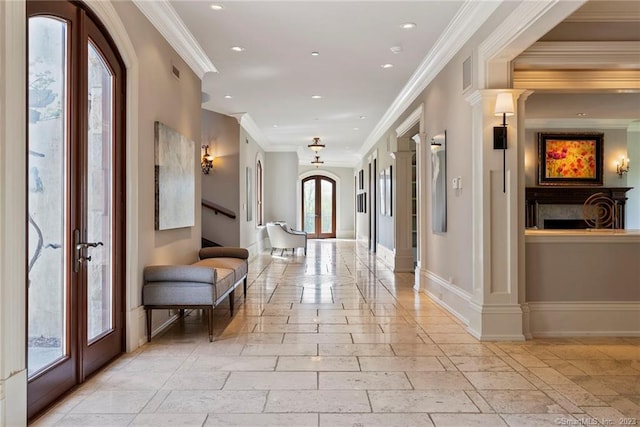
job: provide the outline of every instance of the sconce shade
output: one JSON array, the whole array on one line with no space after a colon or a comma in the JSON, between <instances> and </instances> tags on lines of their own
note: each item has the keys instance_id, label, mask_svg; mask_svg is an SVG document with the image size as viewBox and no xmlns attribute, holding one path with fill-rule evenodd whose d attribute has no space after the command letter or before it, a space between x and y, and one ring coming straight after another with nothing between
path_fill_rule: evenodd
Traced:
<instances>
[{"instance_id":1,"label":"sconce shade","mask_svg":"<svg viewBox=\"0 0 640 427\"><path fill-rule=\"evenodd\" d=\"M325 145L320 143L320 138L318 137L314 137L313 139L313 143L308 145L308 148L315 152L316 153L325 148Z\"/></svg>"},{"instance_id":2,"label":"sconce shade","mask_svg":"<svg viewBox=\"0 0 640 427\"><path fill-rule=\"evenodd\" d=\"M201 168L203 173L205 174L209 174L210 170L213 168L213 164L214 156L209 153L208 152L209 145L205 145L201 147L204 148L204 153L201 158Z\"/></svg>"},{"instance_id":3,"label":"sconce shade","mask_svg":"<svg viewBox=\"0 0 640 427\"><path fill-rule=\"evenodd\" d=\"M494 114L497 116L501 115L512 116L514 115L514 106L512 94L507 92L502 92L497 95Z\"/></svg>"}]
</instances>

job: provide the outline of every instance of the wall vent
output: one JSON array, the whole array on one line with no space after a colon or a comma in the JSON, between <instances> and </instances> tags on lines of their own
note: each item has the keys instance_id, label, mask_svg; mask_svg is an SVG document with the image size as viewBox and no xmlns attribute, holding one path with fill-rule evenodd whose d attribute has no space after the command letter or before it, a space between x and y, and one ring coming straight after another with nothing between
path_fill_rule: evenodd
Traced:
<instances>
[{"instance_id":1,"label":"wall vent","mask_svg":"<svg viewBox=\"0 0 640 427\"><path fill-rule=\"evenodd\" d=\"M463 63L462 68L462 90L465 91L471 87L472 83L472 59L470 55Z\"/></svg>"},{"instance_id":2,"label":"wall vent","mask_svg":"<svg viewBox=\"0 0 640 427\"><path fill-rule=\"evenodd\" d=\"M177 79L179 80L180 78L180 70L173 64L171 64L172 71L172 75Z\"/></svg>"}]
</instances>

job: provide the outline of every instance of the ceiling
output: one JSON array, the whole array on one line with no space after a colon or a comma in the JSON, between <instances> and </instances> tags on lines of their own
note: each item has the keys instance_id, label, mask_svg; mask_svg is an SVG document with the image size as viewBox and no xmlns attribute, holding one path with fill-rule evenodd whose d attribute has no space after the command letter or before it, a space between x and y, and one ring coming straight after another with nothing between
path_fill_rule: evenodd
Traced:
<instances>
[{"instance_id":1,"label":"ceiling","mask_svg":"<svg viewBox=\"0 0 640 427\"><path fill-rule=\"evenodd\" d=\"M325 165L353 167L424 88L427 74L435 75L502 2L498 1L425 0L421 1L341 1L331 0L297 1L133 0L202 79L203 108L238 117L246 130L266 151L297 151L302 164L310 162L314 154L305 147L317 136L328 147L320 153ZM640 2L591 0L551 31L542 40L570 40L578 34L585 39L599 27L598 40L637 40ZM543 123L574 117L579 112L587 112L589 120L608 119L631 121L637 116L638 93L620 99L609 93L598 96L534 93L527 103L527 119ZM415 28L403 29L404 23L416 23ZM223 6L220 10L211 9L213 4ZM242 51L232 51L233 46L242 47Z\"/></svg>"},{"instance_id":2,"label":"ceiling","mask_svg":"<svg viewBox=\"0 0 640 427\"><path fill-rule=\"evenodd\" d=\"M297 150L303 162L312 160L312 152L305 148L318 136L327 147L320 156L329 165L354 166L360 159L359 152L367 138L464 3L460 1L223 1L214 3L224 6L222 10L211 10L211 2L173 0L170 4L218 71L203 76L203 108L226 114L248 113L263 136L268 150ZM402 23L416 23L416 28L402 29ZM231 50L236 45L245 50L238 52ZM382 64L393 64L391 68L383 68ZM321 95L321 99L311 99L315 95Z\"/></svg>"}]
</instances>

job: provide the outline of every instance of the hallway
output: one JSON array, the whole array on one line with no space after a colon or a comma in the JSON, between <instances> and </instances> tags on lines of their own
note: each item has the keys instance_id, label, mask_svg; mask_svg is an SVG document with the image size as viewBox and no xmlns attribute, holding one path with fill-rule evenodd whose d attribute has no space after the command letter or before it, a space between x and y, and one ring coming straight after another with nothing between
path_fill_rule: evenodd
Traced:
<instances>
[{"instance_id":1,"label":"hallway","mask_svg":"<svg viewBox=\"0 0 640 427\"><path fill-rule=\"evenodd\" d=\"M249 285L246 303L238 291L235 316L230 320L227 305L215 310L215 342L208 343L206 321L196 310L132 354L125 354L32 424L39 426L292 426L507 426L604 425L634 425L640 422L640 338L541 339L515 343L481 343L466 333L463 325L426 297L413 291L413 274L394 274L354 241L309 241L308 256L260 256L250 262Z\"/></svg>"}]
</instances>

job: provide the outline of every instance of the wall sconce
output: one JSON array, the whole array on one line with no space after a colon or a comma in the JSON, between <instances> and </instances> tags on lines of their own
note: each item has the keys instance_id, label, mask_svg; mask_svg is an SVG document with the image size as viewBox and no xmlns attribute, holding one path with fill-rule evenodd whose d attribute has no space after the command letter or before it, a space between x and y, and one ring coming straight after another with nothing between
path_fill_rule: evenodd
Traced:
<instances>
[{"instance_id":1,"label":"wall sconce","mask_svg":"<svg viewBox=\"0 0 640 427\"><path fill-rule=\"evenodd\" d=\"M494 113L497 116L502 115L503 121L501 126L494 127L494 149L503 149L503 192L506 193L506 150L508 146L507 143L507 129L506 116L514 116L514 107L512 93L504 92L497 95Z\"/></svg>"},{"instance_id":2,"label":"wall sconce","mask_svg":"<svg viewBox=\"0 0 640 427\"><path fill-rule=\"evenodd\" d=\"M308 145L308 148L312 150L317 156L317 153L321 150L325 148L325 145L321 143L320 142L320 138L318 137L314 137L313 139L313 143Z\"/></svg>"},{"instance_id":3,"label":"wall sconce","mask_svg":"<svg viewBox=\"0 0 640 427\"><path fill-rule=\"evenodd\" d=\"M317 168L325 162L320 160L319 155L316 155L314 160L311 161L311 164L316 166L315 167Z\"/></svg>"},{"instance_id":4,"label":"wall sconce","mask_svg":"<svg viewBox=\"0 0 640 427\"><path fill-rule=\"evenodd\" d=\"M207 145L203 145L202 148L204 148L204 154L202 155L201 162L201 166L203 174L209 174L210 170L213 168L213 164L214 156L208 153L208 150L209 146Z\"/></svg>"},{"instance_id":5,"label":"wall sconce","mask_svg":"<svg viewBox=\"0 0 640 427\"><path fill-rule=\"evenodd\" d=\"M619 176L619 178L622 178L624 173L628 173L629 169L629 165L630 161L629 158L622 157L619 162L616 162L616 171Z\"/></svg>"}]
</instances>

